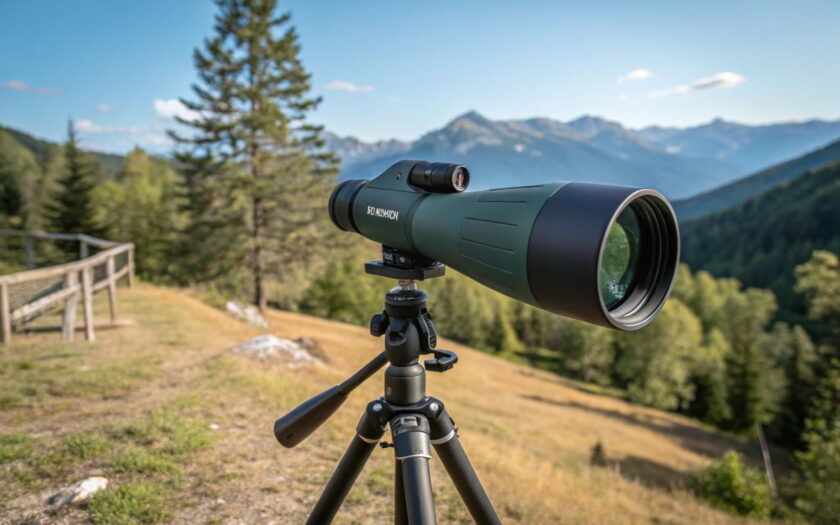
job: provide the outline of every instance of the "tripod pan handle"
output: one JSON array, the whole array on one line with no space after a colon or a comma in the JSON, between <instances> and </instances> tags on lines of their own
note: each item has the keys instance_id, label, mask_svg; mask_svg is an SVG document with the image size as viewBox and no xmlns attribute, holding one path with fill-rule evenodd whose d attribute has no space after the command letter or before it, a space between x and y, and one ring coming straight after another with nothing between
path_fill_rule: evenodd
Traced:
<instances>
[{"instance_id":1,"label":"tripod pan handle","mask_svg":"<svg viewBox=\"0 0 840 525\"><path fill-rule=\"evenodd\" d=\"M274 434L279 443L288 448L293 447L302 441L322 424L340 407L348 397L339 390L341 386L337 385L315 396L297 407L276 421L274 427Z\"/></svg>"}]
</instances>

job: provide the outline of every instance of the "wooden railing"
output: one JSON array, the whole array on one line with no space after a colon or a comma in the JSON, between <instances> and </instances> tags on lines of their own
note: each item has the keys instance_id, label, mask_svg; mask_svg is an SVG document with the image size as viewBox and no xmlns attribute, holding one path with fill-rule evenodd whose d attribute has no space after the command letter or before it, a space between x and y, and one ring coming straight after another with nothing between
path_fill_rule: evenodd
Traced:
<instances>
[{"instance_id":1,"label":"wooden railing","mask_svg":"<svg viewBox=\"0 0 840 525\"><path fill-rule=\"evenodd\" d=\"M116 321L117 315L116 295L118 281L126 276L129 287L133 286L134 272L134 245L130 243L118 243L80 234L47 233L0 229L0 235L9 235L23 237L27 271L0 276L0 343L11 343L14 328L19 329L45 312L55 308L63 308L61 331L63 341L73 341L76 325L76 311L81 297L82 298L86 340L95 341L93 309L93 294L102 289L107 289L111 321ZM78 242L80 259L72 262L36 269L34 244L37 239ZM90 248L101 249L99 253L90 255Z\"/></svg>"}]
</instances>

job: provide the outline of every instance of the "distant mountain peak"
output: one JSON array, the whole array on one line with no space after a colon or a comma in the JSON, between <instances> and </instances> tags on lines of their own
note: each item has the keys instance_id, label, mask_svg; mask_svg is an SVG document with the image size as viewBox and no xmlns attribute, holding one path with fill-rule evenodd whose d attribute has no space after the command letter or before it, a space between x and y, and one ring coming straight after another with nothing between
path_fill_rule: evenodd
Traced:
<instances>
[{"instance_id":1,"label":"distant mountain peak","mask_svg":"<svg viewBox=\"0 0 840 525\"><path fill-rule=\"evenodd\" d=\"M615 132L623 134L627 132L623 125L615 121L608 120L604 118L587 114L585 114L567 123L569 127L581 135L586 138L590 138L602 132L607 131Z\"/></svg>"},{"instance_id":2,"label":"distant mountain peak","mask_svg":"<svg viewBox=\"0 0 840 525\"><path fill-rule=\"evenodd\" d=\"M617 124L619 123L612 121L596 115L584 114L570 121L569 120L569 124L573 124L596 123L600 124L604 123Z\"/></svg>"},{"instance_id":3,"label":"distant mountain peak","mask_svg":"<svg viewBox=\"0 0 840 525\"><path fill-rule=\"evenodd\" d=\"M454 120L462 119L479 120L489 120L485 116L478 112L477 110L471 109L456 117Z\"/></svg>"},{"instance_id":4,"label":"distant mountain peak","mask_svg":"<svg viewBox=\"0 0 840 525\"><path fill-rule=\"evenodd\" d=\"M474 125L484 127L491 127L495 125L495 122L486 117L475 110L471 110L454 118L444 126L444 129L448 128L460 126L465 124L470 125Z\"/></svg>"},{"instance_id":5,"label":"distant mountain peak","mask_svg":"<svg viewBox=\"0 0 840 525\"><path fill-rule=\"evenodd\" d=\"M463 114L450 121L441 129L429 132L420 139L421 142L431 142L439 145L447 145L453 147L458 151L465 152L478 144L500 144L503 136L507 133L503 123L492 121L474 110Z\"/></svg>"},{"instance_id":6,"label":"distant mountain peak","mask_svg":"<svg viewBox=\"0 0 840 525\"><path fill-rule=\"evenodd\" d=\"M710 128L721 129L736 129L750 127L750 126L726 120L721 117L716 117L708 123L697 127L701 128L706 127Z\"/></svg>"}]
</instances>

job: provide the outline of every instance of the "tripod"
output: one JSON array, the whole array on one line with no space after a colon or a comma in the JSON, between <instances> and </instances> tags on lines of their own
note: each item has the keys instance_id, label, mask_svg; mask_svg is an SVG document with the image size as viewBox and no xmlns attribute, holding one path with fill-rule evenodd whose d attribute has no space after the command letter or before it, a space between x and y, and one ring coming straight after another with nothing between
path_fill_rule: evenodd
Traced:
<instances>
[{"instance_id":1,"label":"tripod","mask_svg":"<svg viewBox=\"0 0 840 525\"><path fill-rule=\"evenodd\" d=\"M384 396L369 403L356 428L356 434L332 475L306 523L316 525L329 524L385 431L386 425L390 427L393 444L381 443L382 448L393 446L395 453L394 523L398 525L434 525L436 521L429 468L432 446L436 451L472 517L479 524L500 524L499 519L458 439L456 426L440 400L425 395L425 370L441 372L451 369L459 359L453 352L435 349L436 333L428 310L426 293L416 288L415 280L443 275L443 265L430 261L423 267L411 263L409 268L398 268L377 260L366 264L366 272L400 279L400 285L386 293L384 311L372 317L370 328L371 334L378 337L384 334L385 350L348 379L302 404L275 423L275 436L284 446L291 447L303 440L341 405L349 393L387 363ZM435 358L419 363L420 354L432 353ZM382 256L387 261L388 252Z\"/></svg>"}]
</instances>

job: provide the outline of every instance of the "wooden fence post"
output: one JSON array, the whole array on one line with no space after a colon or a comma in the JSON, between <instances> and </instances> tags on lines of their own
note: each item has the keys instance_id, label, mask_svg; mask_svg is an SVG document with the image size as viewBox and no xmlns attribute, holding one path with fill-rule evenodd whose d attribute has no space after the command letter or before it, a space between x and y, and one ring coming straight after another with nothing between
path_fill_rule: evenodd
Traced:
<instances>
[{"instance_id":1,"label":"wooden fence post","mask_svg":"<svg viewBox=\"0 0 840 525\"><path fill-rule=\"evenodd\" d=\"M109 256L106 265L107 270L108 290L109 307L110 313L111 321L115 322L117 318L116 296L117 292L116 282L114 278L115 268L114 256Z\"/></svg>"},{"instance_id":2,"label":"wooden fence post","mask_svg":"<svg viewBox=\"0 0 840 525\"><path fill-rule=\"evenodd\" d=\"M80 259L84 259L88 257L89 255L89 247L87 243L83 240L80 240Z\"/></svg>"},{"instance_id":3,"label":"wooden fence post","mask_svg":"<svg viewBox=\"0 0 840 525\"><path fill-rule=\"evenodd\" d=\"M134 275L135 271L134 262L134 247L133 245L129 248L127 257L129 258L127 263L129 268L128 272L128 287L132 288L134 284Z\"/></svg>"},{"instance_id":4,"label":"wooden fence post","mask_svg":"<svg viewBox=\"0 0 840 525\"><path fill-rule=\"evenodd\" d=\"M76 313L79 296L78 291L69 296L65 301L65 307L63 315L62 332L62 340L67 341L73 341L76 327ZM65 277L65 287L69 288L78 286L79 278L78 271L73 270L67 273Z\"/></svg>"},{"instance_id":5,"label":"wooden fence post","mask_svg":"<svg viewBox=\"0 0 840 525\"><path fill-rule=\"evenodd\" d=\"M31 235L27 234L25 238L26 268L30 270L35 268L34 253L34 240Z\"/></svg>"},{"instance_id":6,"label":"wooden fence post","mask_svg":"<svg viewBox=\"0 0 840 525\"><path fill-rule=\"evenodd\" d=\"M86 266L82 271L82 289L84 301L84 311L86 334L87 341L95 341L93 309L93 283L92 268Z\"/></svg>"},{"instance_id":7,"label":"wooden fence post","mask_svg":"<svg viewBox=\"0 0 840 525\"><path fill-rule=\"evenodd\" d=\"M11 320L11 309L8 290L8 284L2 283L4 284L0 284L0 342L7 344L11 343L12 339Z\"/></svg>"}]
</instances>

